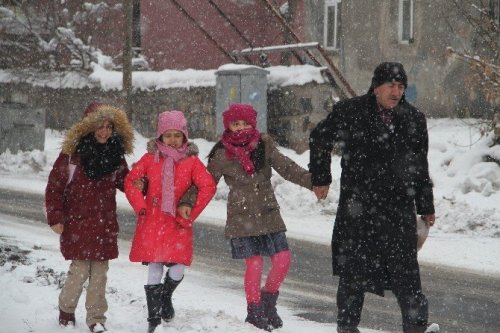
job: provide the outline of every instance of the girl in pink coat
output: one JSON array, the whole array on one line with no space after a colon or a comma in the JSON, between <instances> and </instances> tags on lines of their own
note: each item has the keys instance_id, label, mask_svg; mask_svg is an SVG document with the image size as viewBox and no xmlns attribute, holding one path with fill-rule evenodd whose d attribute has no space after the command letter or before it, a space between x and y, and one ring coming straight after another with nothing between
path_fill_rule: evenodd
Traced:
<instances>
[{"instance_id":1,"label":"girl in pink coat","mask_svg":"<svg viewBox=\"0 0 500 333\"><path fill-rule=\"evenodd\" d=\"M192 224L209 202L215 193L216 185L212 176L198 157L189 152L187 122L181 111L165 111L159 115L155 141L151 148L133 167L125 179L125 193L138 217L137 225L129 257L132 262L148 263L148 280L145 288L148 311L149 333L153 332L163 319L167 322L173 319L175 313L172 304L172 294L183 278L185 266L191 265L193 253L193 233ZM188 218L182 217L176 208L181 198L192 185L198 187L198 194ZM148 181L146 197L134 184L145 177ZM165 265L168 269L163 284L161 282Z\"/></svg>"}]
</instances>

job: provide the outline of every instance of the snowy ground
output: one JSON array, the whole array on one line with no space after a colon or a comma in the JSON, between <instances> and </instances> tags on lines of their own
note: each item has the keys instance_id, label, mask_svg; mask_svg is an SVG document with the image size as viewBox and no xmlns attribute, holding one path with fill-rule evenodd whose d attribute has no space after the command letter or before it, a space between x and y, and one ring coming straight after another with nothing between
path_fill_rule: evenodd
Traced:
<instances>
[{"instance_id":1,"label":"snowy ground","mask_svg":"<svg viewBox=\"0 0 500 333\"><path fill-rule=\"evenodd\" d=\"M43 333L56 331L78 333L88 332L85 322L84 293L80 300L76 315L77 326L73 328L60 328L57 323L58 310L57 301L61 283L64 279L69 265L60 254L58 246L58 239L50 229L39 223L31 223L0 215L0 284L4 287L0 297L0 332L30 332ZM222 332L263 332L244 322L246 307L243 291L227 288L229 282L224 278L212 275L189 268L186 273L185 278L174 294L174 305L176 309L176 318L167 326L160 326L154 333ZM146 320L147 314L143 287L147 272L144 266L137 264L131 264L128 260L129 242L120 242L120 258L111 261L108 277L107 298L109 306L107 327L110 332L129 333L146 332ZM286 326L278 331L283 333L324 332L332 332L332 325L316 323L304 320L296 316L288 309L281 307L280 311ZM377 332L366 329L363 333Z\"/></svg>"},{"instance_id":2,"label":"snowy ground","mask_svg":"<svg viewBox=\"0 0 500 333\"><path fill-rule=\"evenodd\" d=\"M435 183L435 190L437 222L419 255L420 262L450 266L492 276L500 276L500 167L494 162L483 162L482 157L488 155L500 160L500 146L489 147L492 137L480 135L474 120L430 119L429 124L430 145L429 158L431 175ZM57 237L44 225L25 224L10 217L0 216L0 282L4 287L0 297L0 332L46 332L56 329L58 282L69 267L59 254ZM225 288L224 280L212 278L205 273L190 269L176 296L178 316L167 332L249 332L253 329L244 323L245 309L243 292ZM332 168L335 181L326 201L318 203L312 193L287 182L277 175L273 176L273 183L288 229L288 237L303 239L325 244L329 243L338 196L339 160L334 158ZM145 304L142 287L146 277L145 268L128 262L128 243L123 241L120 245L121 256L111 264L108 289L109 313L109 328L116 332L135 332L144 330ZM37 193L43 193L52 164L59 152L62 134L47 129L46 134L45 151L12 154L8 152L0 155L0 187ZM218 193L199 219L200 223L224 224L227 187L222 181L218 188ZM279 332L331 332L334 325L322 325L301 320L284 307L281 311L286 325ZM144 152L146 139L137 135L135 155L128 157L129 164L139 159ZM287 149L280 150L302 166L307 167L309 152L299 155ZM214 143L201 139L195 139L201 151L200 156L204 158ZM13 257L9 261L6 246L14 249L17 256L28 250L27 259ZM77 320L84 322L83 298L80 302ZM130 208L123 195L119 194L118 203L121 207ZM85 332L86 328L81 325L70 332Z\"/></svg>"}]
</instances>

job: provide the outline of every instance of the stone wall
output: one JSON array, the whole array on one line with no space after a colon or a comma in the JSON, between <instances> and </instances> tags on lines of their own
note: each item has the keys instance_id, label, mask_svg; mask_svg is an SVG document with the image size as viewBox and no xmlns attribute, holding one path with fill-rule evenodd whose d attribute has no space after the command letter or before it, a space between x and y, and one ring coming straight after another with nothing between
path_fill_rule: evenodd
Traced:
<instances>
[{"instance_id":1,"label":"stone wall","mask_svg":"<svg viewBox=\"0 0 500 333\"><path fill-rule=\"evenodd\" d=\"M274 87L268 87L268 131L276 140L282 146L293 149L300 153L308 149L308 137L310 130L317 122L325 117L333 104L333 88L327 84L320 84L310 83L302 86ZM219 137L215 129L215 87L195 87L188 89L176 88L151 91L136 90L132 98L132 111L131 118L134 126L138 132L147 137L151 137L154 133L157 116L161 111L177 109L185 112L189 124L190 138L203 138L215 142ZM25 83L0 83L0 103L18 103L23 104L30 108L41 108L46 110L46 127L58 130L68 129L76 120L81 118L84 108L90 101L97 100L103 101L119 107L124 105L124 99L120 91L105 91L95 88L69 89L55 89L47 87L35 86ZM3 117L0 113L0 122Z\"/></svg>"},{"instance_id":2,"label":"stone wall","mask_svg":"<svg viewBox=\"0 0 500 333\"><path fill-rule=\"evenodd\" d=\"M268 131L279 144L285 147L289 147L301 153L308 149L308 140L310 132L320 120L324 119L334 104L333 91L331 85L310 83L302 86L291 86L268 90Z\"/></svg>"}]
</instances>

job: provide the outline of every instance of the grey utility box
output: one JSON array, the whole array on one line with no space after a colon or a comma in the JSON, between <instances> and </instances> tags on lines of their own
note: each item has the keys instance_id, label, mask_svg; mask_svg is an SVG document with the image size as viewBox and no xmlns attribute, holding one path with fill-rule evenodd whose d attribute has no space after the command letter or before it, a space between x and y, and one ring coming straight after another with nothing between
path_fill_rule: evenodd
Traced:
<instances>
[{"instance_id":1,"label":"grey utility box","mask_svg":"<svg viewBox=\"0 0 500 333\"><path fill-rule=\"evenodd\" d=\"M257 127L260 132L267 133L267 76L270 72L256 66L239 65L225 65L220 67L216 73L216 137L218 138L224 129L223 127L222 114L231 103L241 103L250 104L257 110Z\"/></svg>"},{"instance_id":2,"label":"grey utility box","mask_svg":"<svg viewBox=\"0 0 500 333\"><path fill-rule=\"evenodd\" d=\"M0 103L0 153L4 152L8 149L14 154L20 151L44 150L45 136L45 109L35 109L22 104L12 103Z\"/></svg>"}]
</instances>

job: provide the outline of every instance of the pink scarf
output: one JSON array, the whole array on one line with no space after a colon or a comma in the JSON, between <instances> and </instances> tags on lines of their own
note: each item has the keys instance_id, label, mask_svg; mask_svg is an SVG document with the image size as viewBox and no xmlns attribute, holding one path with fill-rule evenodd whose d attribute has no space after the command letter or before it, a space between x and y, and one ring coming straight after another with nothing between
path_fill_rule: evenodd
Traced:
<instances>
[{"instance_id":1,"label":"pink scarf","mask_svg":"<svg viewBox=\"0 0 500 333\"><path fill-rule=\"evenodd\" d=\"M258 130L254 128L245 129L236 131L225 130L221 140L225 148L226 158L230 160L237 158L245 172L249 175L253 174L255 170L254 164L251 159L251 153L254 151L258 144L260 139L260 134Z\"/></svg>"},{"instance_id":2,"label":"pink scarf","mask_svg":"<svg viewBox=\"0 0 500 333\"><path fill-rule=\"evenodd\" d=\"M175 163L186 156L187 148L187 142L181 148L177 149L164 144L160 141L156 140L156 145L158 149L155 155L155 161L158 162L160 154L164 157L164 160L162 170L162 195L161 210L175 217L176 212L174 184L175 170Z\"/></svg>"}]
</instances>

